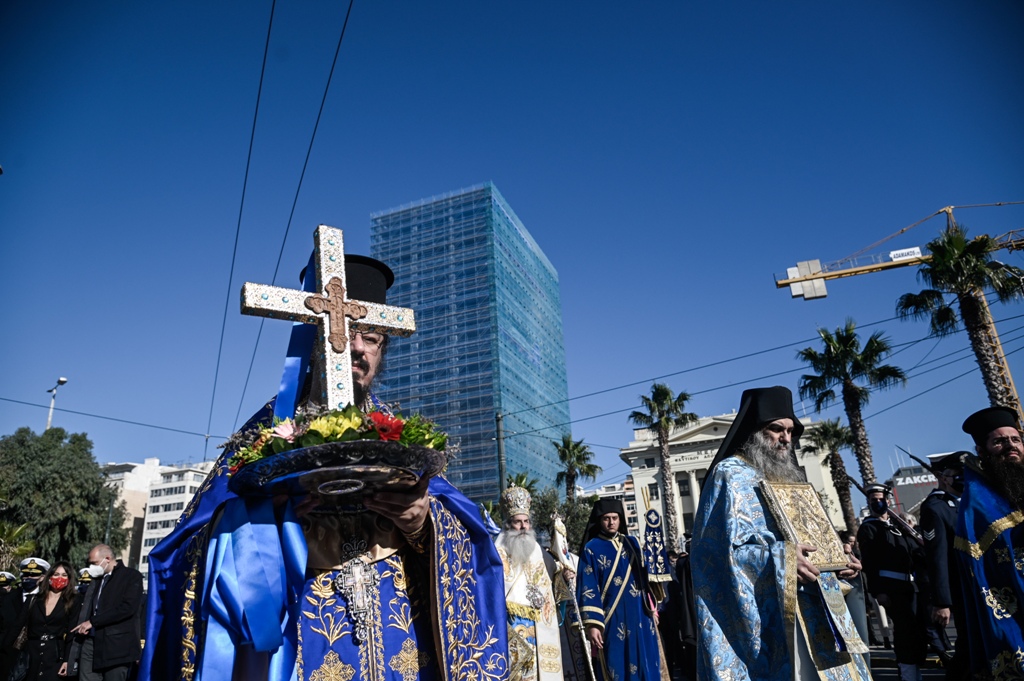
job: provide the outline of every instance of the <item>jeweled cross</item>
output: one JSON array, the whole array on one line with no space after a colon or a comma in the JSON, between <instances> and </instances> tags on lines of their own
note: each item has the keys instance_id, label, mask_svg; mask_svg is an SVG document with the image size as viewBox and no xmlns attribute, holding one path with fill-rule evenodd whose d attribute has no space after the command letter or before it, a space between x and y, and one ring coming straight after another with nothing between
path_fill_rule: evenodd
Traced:
<instances>
[{"instance_id":1,"label":"jeweled cross","mask_svg":"<svg viewBox=\"0 0 1024 681\"><path fill-rule=\"evenodd\" d=\"M242 313L318 325L318 340L316 349L323 371L324 403L333 409L341 409L353 402L352 362L349 332L371 332L408 336L416 330L413 310L374 303L346 299L346 278L342 231L321 224L314 233L316 293L246 282L242 289Z\"/></svg>"},{"instance_id":2,"label":"jeweled cross","mask_svg":"<svg viewBox=\"0 0 1024 681\"><path fill-rule=\"evenodd\" d=\"M361 557L343 564L334 580L335 591L344 597L348 608L348 615L352 621L355 641L362 642L368 640L370 611L373 602L377 601L380 575L374 566L364 563Z\"/></svg>"}]
</instances>

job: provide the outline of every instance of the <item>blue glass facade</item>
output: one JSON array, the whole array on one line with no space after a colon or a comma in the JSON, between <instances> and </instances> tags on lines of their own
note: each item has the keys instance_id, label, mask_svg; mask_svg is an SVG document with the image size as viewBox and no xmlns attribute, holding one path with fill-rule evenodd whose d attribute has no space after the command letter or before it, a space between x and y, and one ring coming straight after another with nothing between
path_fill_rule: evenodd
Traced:
<instances>
[{"instance_id":1,"label":"blue glass facade","mask_svg":"<svg viewBox=\"0 0 1024 681\"><path fill-rule=\"evenodd\" d=\"M371 216L371 255L392 267L397 281L388 294L389 303L415 309L418 330L410 339L393 338L388 351L385 370L376 392L389 403L397 403L404 413L419 412L436 421L461 448L448 470L449 480L475 501L497 498L499 487L495 413L504 413L506 469L510 476L523 472L540 481L539 487L553 486L559 467L554 442L570 429L558 274L494 185L489 183Z\"/></svg>"}]
</instances>

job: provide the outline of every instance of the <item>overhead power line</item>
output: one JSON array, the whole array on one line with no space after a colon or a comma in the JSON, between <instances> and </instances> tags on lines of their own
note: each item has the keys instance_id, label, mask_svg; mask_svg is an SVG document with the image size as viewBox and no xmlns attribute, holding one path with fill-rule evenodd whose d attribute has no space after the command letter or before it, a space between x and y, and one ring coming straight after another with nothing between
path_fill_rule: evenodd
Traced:
<instances>
[{"instance_id":1,"label":"overhead power line","mask_svg":"<svg viewBox=\"0 0 1024 681\"><path fill-rule=\"evenodd\" d=\"M232 298L232 284L237 255L240 232L248 179L250 169L263 82L265 75L276 0L272 0L272 4L265 43L263 58L252 124L237 221L226 295L218 345L218 349L216 362L206 431L208 434L211 428L220 368L222 357L227 318ZM204 446L204 461L207 457L208 438Z\"/></svg>"},{"instance_id":2,"label":"overhead power line","mask_svg":"<svg viewBox=\"0 0 1024 681\"><path fill-rule=\"evenodd\" d=\"M227 436L216 436L198 432L191 431L124 419L62 408L54 408L55 411L65 413L83 416L138 426L206 438L227 439ZM4 397L0 397L0 401L18 404L45 409L49 409L49 405L33 403Z\"/></svg>"},{"instance_id":3,"label":"overhead power line","mask_svg":"<svg viewBox=\"0 0 1024 681\"><path fill-rule=\"evenodd\" d=\"M284 250L293 220L305 174L307 169L316 135L318 130L340 51L345 35L354 1L350 0L323 93L319 109L309 142L284 233L282 239L272 279L272 283L276 286ZM249 365L235 418L232 427L236 429L244 401L266 318L261 318ZM212 403L211 405L211 419L212 417Z\"/></svg>"}]
</instances>

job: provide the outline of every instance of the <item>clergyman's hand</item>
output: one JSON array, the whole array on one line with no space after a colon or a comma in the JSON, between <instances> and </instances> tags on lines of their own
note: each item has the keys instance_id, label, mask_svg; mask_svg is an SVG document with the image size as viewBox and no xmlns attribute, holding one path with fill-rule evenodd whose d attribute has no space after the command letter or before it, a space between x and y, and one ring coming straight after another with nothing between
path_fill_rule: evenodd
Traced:
<instances>
[{"instance_id":1,"label":"clergyman's hand","mask_svg":"<svg viewBox=\"0 0 1024 681\"><path fill-rule=\"evenodd\" d=\"M816 547L806 544L797 544L797 577L799 582L804 583L812 583L816 581L820 572L806 557L811 553L817 551Z\"/></svg>"},{"instance_id":2,"label":"clergyman's hand","mask_svg":"<svg viewBox=\"0 0 1024 681\"><path fill-rule=\"evenodd\" d=\"M67 676L67 666L68 668L67 662L63 662L58 672L58 676L63 676L61 677Z\"/></svg>"},{"instance_id":3,"label":"clergyman's hand","mask_svg":"<svg viewBox=\"0 0 1024 681\"><path fill-rule=\"evenodd\" d=\"M931 611L932 621L940 626L945 627L949 624L951 612L949 607L936 608L932 606Z\"/></svg>"},{"instance_id":4,"label":"clergyman's hand","mask_svg":"<svg viewBox=\"0 0 1024 681\"><path fill-rule=\"evenodd\" d=\"M407 535L413 534L423 527L429 515L428 477L423 477L415 486L406 491L398 492L379 492L365 499L363 504L367 509L375 512L386 518L392 520L400 531Z\"/></svg>"},{"instance_id":5,"label":"clergyman's hand","mask_svg":"<svg viewBox=\"0 0 1024 681\"><path fill-rule=\"evenodd\" d=\"M849 545L846 545L847 564L846 569L838 572L838 577L842 579L851 579L856 578L858 574L862 571L862 565L858 558L852 553Z\"/></svg>"},{"instance_id":6,"label":"clergyman's hand","mask_svg":"<svg viewBox=\"0 0 1024 681\"><path fill-rule=\"evenodd\" d=\"M592 655L596 655L595 651L603 649L603 636L601 631L598 627L592 626L587 626L586 633L587 637L591 645L591 651Z\"/></svg>"}]
</instances>

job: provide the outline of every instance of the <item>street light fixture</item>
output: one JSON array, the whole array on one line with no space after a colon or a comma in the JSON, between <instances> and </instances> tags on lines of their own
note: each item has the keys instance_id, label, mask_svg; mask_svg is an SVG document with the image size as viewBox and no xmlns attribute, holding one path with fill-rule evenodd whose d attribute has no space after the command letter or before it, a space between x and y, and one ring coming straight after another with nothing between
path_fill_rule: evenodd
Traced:
<instances>
[{"instance_id":1,"label":"street light fixture","mask_svg":"<svg viewBox=\"0 0 1024 681\"><path fill-rule=\"evenodd\" d=\"M46 392L51 393L51 400L46 427L45 430L49 430L51 426L57 390L61 386L67 383L68 379L65 377L59 377L55 386Z\"/></svg>"}]
</instances>

